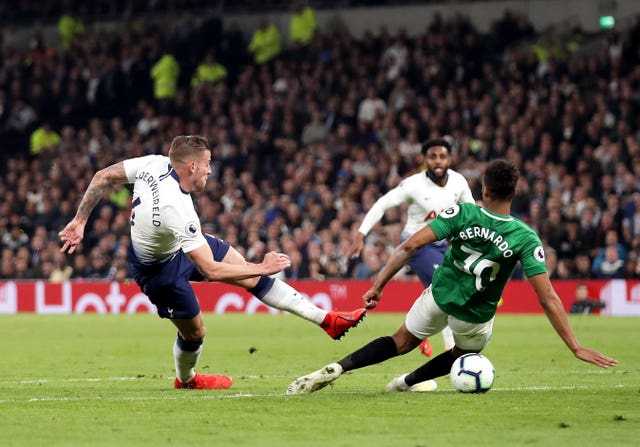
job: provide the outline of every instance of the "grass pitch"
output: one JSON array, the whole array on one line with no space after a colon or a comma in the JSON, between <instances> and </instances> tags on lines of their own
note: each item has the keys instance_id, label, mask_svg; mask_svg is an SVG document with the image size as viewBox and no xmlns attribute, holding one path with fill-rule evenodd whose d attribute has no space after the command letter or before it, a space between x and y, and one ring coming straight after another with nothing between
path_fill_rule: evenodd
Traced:
<instances>
[{"instance_id":1,"label":"grass pitch","mask_svg":"<svg viewBox=\"0 0 640 447\"><path fill-rule=\"evenodd\" d=\"M493 390L483 395L466 395L453 391L447 376L438 380L439 390L431 393L384 393L384 386L395 376L413 369L427 360L417 350L404 356L344 375L332 386L308 396L284 396L284 390L293 379L341 358L377 336L392 334L405 315L372 313L340 342L331 341L319 328L291 315L205 314L208 333L198 371L230 374L236 383L229 391L173 390L172 346L176 332L169 323L151 315L74 315L70 316L0 315L4 335L0 340L0 433L2 446L285 446L434 446L457 445L492 446L637 446L640 438L640 318L571 317L571 323L581 342L619 359L619 366L606 370L575 360L543 316L497 315L493 340L483 353L491 359L497 372ZM443 347L440 335L431 340L436 353Z\"/></svg>"}]
</instances>

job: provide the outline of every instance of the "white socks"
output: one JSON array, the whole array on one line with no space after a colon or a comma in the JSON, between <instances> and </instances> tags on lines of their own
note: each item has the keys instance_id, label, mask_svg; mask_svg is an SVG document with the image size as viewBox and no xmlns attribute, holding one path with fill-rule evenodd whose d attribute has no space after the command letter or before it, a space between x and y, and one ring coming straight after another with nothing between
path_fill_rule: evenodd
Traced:
<instances>
[{"instance_id":1,"label":"white socks","mask_svg":"<svg viewBox=\"0 0 640 447\"><path fill-rule=\"evenodd\" d=\"M319 326L323 321L328 312L316 306L306 299L292 287L278 279L274 278L274 282L272 287L264 296L260 298L265 304L278 309L287 311L314 323Z\"/></svg>"},{"instance_id":2,"label":"white socks","mask_svg":"<svg viewBox=\"0 0 640 447\"><path fill-rule=\"evenodd\" d=\"M195 375L195 367L202 351L202 344L194 351L185 351L178 346L177 339L173 347L174 359L175 363L176 377L183 383L189 382Z\"/></svg>"}]
</instances>

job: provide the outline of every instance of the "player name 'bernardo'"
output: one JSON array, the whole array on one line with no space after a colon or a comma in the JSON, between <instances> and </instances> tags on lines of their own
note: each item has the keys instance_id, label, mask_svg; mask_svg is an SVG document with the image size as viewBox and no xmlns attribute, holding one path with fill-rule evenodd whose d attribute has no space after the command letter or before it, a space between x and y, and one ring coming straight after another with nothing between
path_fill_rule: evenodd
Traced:
<instances>
[{"instance_id":1,"label":"player name 'bernardo'","mask_svg":"<svg viewBox=\"0 0 640 447\"><path fill-rule=\"evenodd\" d=\"M503 254L506 259L513 255L513 251L509 248L509 244L502 235L496 234L496 231L481 227L475 226L467 228L459 233L459 237L463 240L466 240L476 238L482 238L486 240L490 240Z\"/></svg>"}]
</instances>

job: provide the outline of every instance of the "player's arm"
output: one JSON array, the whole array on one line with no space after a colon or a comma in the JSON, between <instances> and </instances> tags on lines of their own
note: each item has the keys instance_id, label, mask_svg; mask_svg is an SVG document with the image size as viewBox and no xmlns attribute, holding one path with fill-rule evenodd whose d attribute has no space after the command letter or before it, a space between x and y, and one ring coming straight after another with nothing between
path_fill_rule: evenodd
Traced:
<instances>
[{"instance_id":1,"label":"player's arm","mask_svg":"<svg viewBox=\"0 0 640 447\"><path fill-rule=\"evenodd\" d=\"M547 273L541 273L528 278L536 293L539 301L548 319L553 327L568 347L578 359L591 363L604 368L616 365L617 361L599 352L589 348L582 347L575 336L569 324L567 316L561 301L554 289L550 281Z\"/></svg>"},{"instance_id":2,"label":"player's arm","mask_svg":"<svg viewBox=\"0 0 640 447\"><path fill-rule=\"evenodd\" d=\"M397 247L392 254L382 270L378 275L371 289L364 294L363 301L368 309L375 308L382 295L382 290L388 282L408 261L414 254L419 249L425 245L432 243L438 240L434 232L431 227L427 225Z\"/></svg>"},{"instance_id":3,"label":"player's arm","mask_svg":"<svg viewBox=\"0 0 640 447\"><path fill-rule=\"evenodd\" d=\"M199 270L207 281L219 281L223 282L228 281L240 280L277 273L291 265L291 261L286 254L274 252L270 252L266 254L262 263L256 264L252 263L236 264L215 261L210 248L206 243L197 248L188 252L187 256Z\"/></svg>"},{"instance_id":4,"label":"player's arm","mask_svg":"<svg viewBox=\"0 0 640 447\"><path fill-rule=\"evenodd\" d=\"M354 235L352 244L345 255L348 259L359 255L364 245L364 238L370 231L382 218L387 210L403 203L406 199L405 191L401 185L389 191L377 200L365 215L358 229Z\"/></svg>"},{"instance_id":5,"label":"player's arm","mask_svg":"<svg viewBox=\"0 0 640 447\"><path fill-rule=\"evenodd\" d=\"M112 185L120 183L127 183L127 178L123 162L118 162L103 169L95 173L87 189L84 194L74 218L65 227L59 234L60 239L64 243L60 251L65 252L73 253L82 240L86 223L92 211L103 195Z\"/></svg>"}]
</instances>

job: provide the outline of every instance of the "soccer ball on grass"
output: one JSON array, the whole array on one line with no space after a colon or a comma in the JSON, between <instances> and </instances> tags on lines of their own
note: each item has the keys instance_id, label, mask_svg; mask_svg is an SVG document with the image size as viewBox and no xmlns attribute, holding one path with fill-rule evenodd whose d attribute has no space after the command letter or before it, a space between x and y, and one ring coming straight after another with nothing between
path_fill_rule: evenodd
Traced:
<instances>
[{"instance_id":1,"label":"soccer ball on grass","mask_svg":"<svg viewBox=\"0 0 640 447\"><path fill-rule=\"evenodd\" d=\"M483 393L488 391L491 387L495 378L495 374L493 366L487 357L477 353L469 353L457 358L453 364L450 373L450 378L454 388L463 393Z\"/></svg>"}]
</instances>

